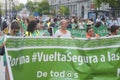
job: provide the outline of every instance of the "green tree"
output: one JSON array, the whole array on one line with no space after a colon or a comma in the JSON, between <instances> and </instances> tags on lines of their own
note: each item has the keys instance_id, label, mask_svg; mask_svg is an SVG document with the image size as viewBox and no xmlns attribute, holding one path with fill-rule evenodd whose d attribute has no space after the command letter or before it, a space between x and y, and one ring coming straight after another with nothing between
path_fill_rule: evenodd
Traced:
<instances>
[{"instance_id":1,"label":"green tree","mask_svg":"<svg viewBox=\"0 0 120 80\"><path fill-rule=\"evenodd\" d=\"M120 7L120 0L94 0L94 2L96 5L96 7L100 7L100 4L103 3L109 3L111 6L116 7Z\"/></svg>"},{"instance_id":2,"label":"green tree","mask_svg":"<svg viewBox=\"0 0 120 80\"><path fill-rule=\"evenodd\" d=\"M56 9L55 8L51 6L50 9L50 13L51 15L55 15L56 11Z\"/></svg>"},{"instance_id":3,"label":"green tree","mask_svg":"<svg viewBox=\"0 0 120 80\"><path fill-rule=\"evenodd\" d=\"M40 14L49 14L50 10L49 12L50 8L49 4L47 0L43 0L42 2L36 2L34 3L31 1L26 4L26 8L32 13L34 12L38 12Z\"/></svg>"},{"instance_id":4,"label":"green tree","mask_svg":"<svg viewBox=\"0 0 120 80\"><path fill-rule=\"evenodd\" d=\"M47 0L43 0L39 5L38 9L40 14L49 14L50 12L50 6Z\"/></svg>"},{"instance_id":5,"label":"green tree","mask_svg":"<svg viewBox=\"0 0 120 80\"><path fill-rule=\"evenodd\" d=\"M60 14L64 16L68 16L69 14L69 8L65 6L60 6Z\"/></svg>"},{"instance_id":6,"label":"green tree","mask_svg":"<svg viewBox=\"0 0 120 80\"><path fill-rule=\"evenodd\" d=\"M31 13L34 12L34 3L31 1L30 1L26 3L26 7Z\"/></svg>"},{"instance_id":7,"label":"green tree","mask_svg":"<svg viewBox=\"0 0 120 80\"><path fill-rule=\"evenodd\" d=\"M0 2L0 12L1 16L5 14L5 12L6 11L2 10L2 4Z\"/></svg>"},{"instance_id":8,"label":"green tree","mask_svg":"<svg viewBox=\"0 0 120 80\"><path fill-rule=\"evenodd\" d=\"M39 12L39 7L38 9L40 2L36 2L33 4L34 12Z\"/></svg>"},{"instance_id":9,"label":"green tree","mask_svg":"<svg viewBox=\"0 0 120 80\"><path fill-rule=\"evenodd\" d=\"M25 5L21 3L20 5L16 5L12 7L13 12L14 11L18 11L22 10L22 7L23 9Z\"/></svg>"}]
</instances>

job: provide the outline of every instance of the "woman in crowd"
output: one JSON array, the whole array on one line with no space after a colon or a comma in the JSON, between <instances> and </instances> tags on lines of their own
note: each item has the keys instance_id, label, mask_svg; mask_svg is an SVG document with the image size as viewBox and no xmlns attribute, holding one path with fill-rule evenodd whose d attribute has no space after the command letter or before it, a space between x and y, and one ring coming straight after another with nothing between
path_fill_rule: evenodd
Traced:
<instances>
[{"instance_id":1,"label":"woman in crowd","mask_svg":"<svg viewBox=\"0 0 120 80\"><path fill-rule=\"evenodd\" d=\"M26 30L25 36L39 36L39 32L40 31L36 30L37 25L37 21L33 20L34 21L30 21L28 25L27 32Z\"/></svg>"},{"instance_id":2,"label":"woman in crowd","mask_svg":"<svg viewBox=\"0 0 120 80\"><path fill-rule=\"evenodd\" d=\"M36 30L39 31L39 36L50 36L49 32L48 31L47 29L46 31L43 23L42 21L40 22L38 22L37 25Z\"/></svg>"},{"instance_id":3,"label":"woman in crowd","mask_svg":"<svg viewBox=\"0 0 120 80\"><path fill-rule=\"evenodd\" d=\"M1 36L2 34L6 34L6 36L9 32L9 29L6 21L3 21L2 26Z\"/></svg>"},{"instance_id":4,"label":"woman in crowd","mask_svg":"<svg viewBox=\"0 0 120 80\"><path fill-rule=\"evenodd\" d=\"M63 37L65 38L68 37L66 38L71 37L71 32L67 30L67 28L68 24L66 20L61 20L60 25L60 29L55 32L55 37Z\"/></svg>"},{"instance_id":5,"label":"woman in crowd","mask_svg":"<svg viewBox=\"0 0 120 80\"><path fill-rule=\"evenodd\" d=\"M11 27L10 34L12 36L20 36L21 35L20 32L20 25L17 21L13 21L11 24L11 25L10 29Z\"/></svg>"},{"instance_id":6,"label":"woman in crowd","mask_svg":"<svg viewBox=\"0 0 120 80\"><path fill-rule=\"evenodd\" d=\"M71 19L71 23L72 29L74 29L78 27L78 24L76 19Z\"/></svg>"},{"instance_id":7,"label":"woman in crowd","mask_svg":"<svg viewBox=\"0 0 120 80\"><path fill-rule=\"evenodd\" d=\"M90 39L91 38L99 38L99 35L94 33L94 29L91 27L87 27L86 34L86 38Z\"/></svg>"},{"instance_id":8,"label":"woman in crowd","mask_svg":"<svg viewBox=\"0 0 120 80\"><path fill-rule=\"evenodd\" d=\"M110 36L117 35L119 31L119 26L113 25L109 28L108 29L110 32L111 33L106 36Z\"/></svg>"},{"instance_id":9,"label":"woman in crowd","mask_svg":"<svg viewBox=\"0 0 120 80\"><path fill-rule=\"evenodd\" d=\"M85 25L84 21L80 19L78 25L79 30L80 29L84 29L84 25Z\"/></svg>"}]
</instances>

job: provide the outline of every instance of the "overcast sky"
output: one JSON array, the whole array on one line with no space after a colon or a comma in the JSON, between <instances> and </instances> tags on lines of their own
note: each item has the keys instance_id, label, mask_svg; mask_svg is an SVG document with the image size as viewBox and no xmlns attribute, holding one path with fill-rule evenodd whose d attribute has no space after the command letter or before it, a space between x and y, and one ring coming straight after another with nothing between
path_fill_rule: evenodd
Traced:
<instances>
[{"instance_id":1,"label":"overcast sky","mask_svg":"<svg viewBox=\"0 0 120 80\"><path fill-rule=\"evenodd\" d=\"M27 1L28 0L18 0L22 3L25 4Z\"/></svg>"}]
</instances>

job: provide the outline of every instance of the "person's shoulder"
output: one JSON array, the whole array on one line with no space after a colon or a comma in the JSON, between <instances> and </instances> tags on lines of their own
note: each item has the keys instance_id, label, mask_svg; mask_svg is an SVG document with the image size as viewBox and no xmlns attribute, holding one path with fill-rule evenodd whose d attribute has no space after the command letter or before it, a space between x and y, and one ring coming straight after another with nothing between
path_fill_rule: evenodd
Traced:
<instances>
[{"instance_id":1,"label":"person's shoulder","mask_svg":"<svg viewBox=\"0 0 120 80\"><path fill-rule=\"evenodd\" d=\"M99 34L95 34L95 37L98 37L96 38L100 37Z\"/></svg>"},{"instance_id":2,"label":"person's shoulder","mask_svg":"<svg viewBox=\"0 0 120 80\"><path fill-rule=\"evenodd\" d=\"M57 34L61 33L59 29L56 31L55 30L55 34Z\"/></svg>"},{"instance_id":3,"label":"person's shoulder","mask_svg":"<svg viewBox=\"0 0 120 80\"><path fill-rule=\"evenodd\" d=\"M87 32L86 34L86 38L90 38L90 36Z\"/></svg>"},{"instance_id":4,"label":"person's shoulder","mask_svg":"<svg viewBox=\"0 0 120 80\"><path fill-rule=\"evenodd\" d=\"M56 29L56 32L60 32L59 28L57 31Z\"/></svg>"}]
</instances>

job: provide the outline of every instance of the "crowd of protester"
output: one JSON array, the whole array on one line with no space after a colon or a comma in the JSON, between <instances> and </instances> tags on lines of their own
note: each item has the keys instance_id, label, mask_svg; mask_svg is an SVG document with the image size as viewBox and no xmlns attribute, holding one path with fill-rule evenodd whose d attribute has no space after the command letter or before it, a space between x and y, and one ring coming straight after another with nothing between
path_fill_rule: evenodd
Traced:
<instances>
[{"instance_id":1,"label":"crowd of protester","mask_svg":"<svg viewBox=\"0 0 120 80\"><path fill-rule=\"evenodd\" d=\"M103 36L109 37L110 36L118 35L120 24L120 23L115 17L109 18L100 18L99 15L95 21L92 19L84 19L75 17L67 18L61 17L63 18L56 17L58 18L49 18L48 20L44 21L43 21L41 17L37 18L33 16L25 17L16 16L13 20L9 21L6 19L5 18L2 22L2 25L0 34L1 36L5 35L12 36L22 36L26 37L31 36L49 36L57 38L57 37L60 38L74 38L77 36L72 35L70 31L69 32L68 28L71 29L78 29L85 30L86 32L86 33L85 37L89 39L93 38L97 38L101 37L100 34L96 33L95 34L94 27L98 28L102 26L106 27L106 28L109 32L109 34ZM0 51L0 55L3 55L4 53L4 47L5 43L4 40L1 40ZM55 29L55 28L57 28L56 32ZM7 66L6 69L7 71Z\"/></svg>"},{"instance_id":2,"label":"crowd of protester","mask_svg":"<svg viewBox=\"0 0 120 80\"><path fill-rule=\"evenodd\" d=\"M86 19L86 20L84 19L75 17L67 18L61 17L63 18L49 18L48 20L44 21L43 21L41 17L37 18L33 16L25 17L16 16L16 17L12 19L14 20L8 21L6 19L2 21L2 26L0 34L1 36L5 35L12 36L25 36L23 37L32 36L51 36L57 38L55 37L70 38L74 38L77 36L72 35L70 31L69 30L69 29L76 30L74 29L79 30L77 29L81 30L85 30L86 32L85 36L83 36L89 39L92 38L98 38L103 36L99 36L101 35L97 33L96 33L94 29L94 27L98 28L102 26L106 27L107 31L109 31L109 33L105 35L103 35L107 37L111 36L118 35L119 31L120 23L116 18L100 18L99 15L95 21L92 19ZM4 40L0 47L4 46L5 44ZM54 29L57 28L57 30Z\"/></svg>"},{"instance_id":3,"label":"crowd of protester","mask_svg":"<svg viewBox=\"0 0 120 80\"><path fill-rule=\"evenodd\" d=\"M103 37L98 33L96 33L94 29L96 27L97 29L102 26L107 28L104 28L110 33L103 35L107 37L111 36L118 35L120 26L120 23L118 19L114 17L108 18L103 18L105 17L100 18L99 15L96 20L92 19L84 19L76 17L67 18L63 17L51 18L51 17L45 21L42 20L42 17L37 17L37 18L33 16L25 17L16 16L16 17L11 20L12 21L5 19L2 21L2 25L1 29L0 36L6 35L11 36L25 36L23 37L32 36L48 36L62 38L74 38L77 36L73 35L72 34L70 30L69 32L69 29L74 30L84 30L86 32L84 36L85 37L89 39L92 38L98 38ZM3 47L5 44L4 40L1 40L1 44L0 48L3 49ZM3 54L1 49L1 53L0 54ZM56 29L58 30L55 30Z\"/></svg>"},{"instance_id":4,"label":"crowd of protester","mask_svg":"<svg viewBox=\"0 0 120 80\"><path fill-rule=\"evenodd\" d=\"M95 21L92 19L86 19L86 20L84 19L75 17L67 18L61 17L63 18L49 18L48 20L44 21L39 17L40 18L33 17L35 16L23 17L18 16L15 18L10 22L11 21L7 22L5 19L2 24L2 28L1 31L2 29L1 35L4 34L14 36L52 36L56 37L56 33L57 33L62 30L63 30L63 27L61 26L66 26L66 29L70 28L71 29L82 29L86 30L86 36L88 33L88 29L92 28L93 26L98 28L99 27L102 25L104 25L109 32L112 33L113 29L117 28L117 30L119 30L120 23L119 22L117 19L112 17L113 18L100 18L99 15ZM54 28L57 28L58 29L57 32L54 32ZM60 35L62 35L67 31L63 32L64 33ZM75 37L75 36L70 34L70 35ZM116 36L118 31L115 34ZM94 34L94 29L93 32ZM109 33L108 35L110 36ZM64 23L65 21L65 25ZM106 36L105 34L104 36ZM92 37L94 37L93 35Z\"/></svg>"}]
</instances>

